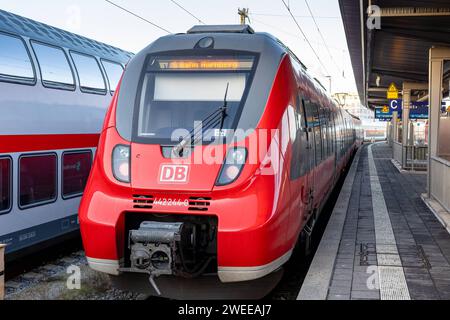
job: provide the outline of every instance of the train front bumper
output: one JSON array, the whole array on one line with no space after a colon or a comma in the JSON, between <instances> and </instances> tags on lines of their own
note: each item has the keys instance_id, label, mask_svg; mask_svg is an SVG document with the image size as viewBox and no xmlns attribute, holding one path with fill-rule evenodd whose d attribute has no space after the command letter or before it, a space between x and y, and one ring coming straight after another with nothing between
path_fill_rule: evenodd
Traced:
<instances>
[{"instance_id":1,"label":"train front bumper","mask_svg":"<svg viewBox=\"0 0 450 320\"><path fill-rule=\"evenodd\" d=\"M211 200L207 212L199 211L191 211L187 208L155 205L151 210L135 208L132 196L120 194L107 194L103 192L95 192L83 198L80 210L80 219L81 231L88 262L92 269L112 275L119 275L129 252L127 248L127 221L130 217L139 216L150 220L153 214L179 216L187 215L204 216L213 216L217 218L217 273L220 280L225 283L247 281L261 278L280 268L284 263L288 261L292 253L292 244L287 244L286 233L286 228L289 222L289 209L278 206L270 194L271 190L263 191L257 196L252 192L247 191L233 197L228 194L212 193L203 197Z\"/></svg>"}]
</instances>

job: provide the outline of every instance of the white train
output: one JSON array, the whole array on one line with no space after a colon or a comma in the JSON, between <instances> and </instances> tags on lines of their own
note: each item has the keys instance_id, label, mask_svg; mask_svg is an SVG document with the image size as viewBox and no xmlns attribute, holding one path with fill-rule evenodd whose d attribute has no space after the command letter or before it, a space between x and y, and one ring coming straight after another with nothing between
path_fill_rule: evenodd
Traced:
<instances>
[{"instance_id":1,"label":"white train","mask_svg":"<svg viewBox=\"0 0 450 320\"><path fill-rule=\"evenodd\" d=\"M79 228L77 215L80 199L89 174L105 114L124 69L132 54L111 46L95 41L25 18L0 10L0 243L7 244L7 257L12 259L38 245L60 240L77 233Z\"/></svg>"}]
</instances>

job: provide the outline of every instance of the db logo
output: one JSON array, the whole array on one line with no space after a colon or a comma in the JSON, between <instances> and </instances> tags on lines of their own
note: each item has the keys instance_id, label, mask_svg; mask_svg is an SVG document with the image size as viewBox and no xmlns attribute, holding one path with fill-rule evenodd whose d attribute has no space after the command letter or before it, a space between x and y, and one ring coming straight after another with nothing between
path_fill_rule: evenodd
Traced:
<instances>
[{"instance_id":1,"label":"db logo","mask_svg":"<svg viewBox=\"0 0 450 320\"><path fill-rule=\"evenodd\" d=\"M160 182L165 183L187 183L188 181L189 167L186 165L162 165L161 169L160 178Z\"/></svg>"}]
</instances>

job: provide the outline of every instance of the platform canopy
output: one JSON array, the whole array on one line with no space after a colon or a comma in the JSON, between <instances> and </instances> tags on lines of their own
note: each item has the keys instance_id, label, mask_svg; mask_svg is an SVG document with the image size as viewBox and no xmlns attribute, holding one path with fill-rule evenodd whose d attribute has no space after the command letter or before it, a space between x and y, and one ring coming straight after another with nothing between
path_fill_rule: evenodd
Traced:
<instances>
[{"instance_id":1,"label":"platform canopy","mask_svg":"<svg viewBox=\"0 0 450 320\"><path fill-rule=\"evenodd\" d=\"M429 49L433 46L450 46L450 1L446 0L339 0L340 7L356 82L361 101L366 105L372 108L388 103L386 91L392 82L401 90L403 81L414 82L428 82L429 56ZM380 21L379 29L372 29L367 27L367 21L377 17L368 15L368 9L370 5L379 7ZM370 26L377 26L373 22Z\"/></svg>"}]
</instances>

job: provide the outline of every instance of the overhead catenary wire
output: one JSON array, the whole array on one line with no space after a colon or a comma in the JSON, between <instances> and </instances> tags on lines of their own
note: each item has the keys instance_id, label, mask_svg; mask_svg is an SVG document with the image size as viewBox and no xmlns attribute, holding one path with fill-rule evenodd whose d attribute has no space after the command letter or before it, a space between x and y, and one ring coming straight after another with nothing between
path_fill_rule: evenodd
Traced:
<instances>
[{"instance_id":1,"label":"overhead catenary wire","mask_svg":"<svg viewBox=\"0 0 450 320\"><path fill-rule=\"evenodd\" d=\"M321 38L324 45L333 63L334 63L338 70L340 70L340 68L337 63L336 63L324 37L322 33L314 15L312 11L308 2L308 0L304 0L313 21Z\"/></svg>"},{"instance_id":2,"label":"overhead catenary wire","mask_svg":"<svg viewBox=\"0 0 450 320\"><path fill-rule=\"evenodd\" d=\"M172 32L171 32L165 28L160 26L157 24L125 8L109 0L104 0L108 3L135 17L145 22L150 24L155 27L169 34L172 34Z\"/></svg>"},{"instance_id":3,"label":"overhead catenary wire","mask_svg":"<svg viewBox=\"0 0 450 320\"><path fill-rule=\"evenodd\" d=\"M265 22L259 19L252 17L252 21L256 22L260 24L273 29L290 36L298 38L298 34L293 33L286 30ZM340 52L340 53L345 52L343 53L348 52L348 50L342 47L327 46L330 48ZM323 46L323 44L321 42L315 41L310 40L311 42L317 44L315 45Z\"/></svg>"},{"instance_id":4,"label":"overhead catenary wire","mask_svg":"<svg viewBox=\"0 0 450 320\"><path fill-rule=\"evenodd\" d=\"M310 47L312 51L316 57L318 61L327 74L329 74L328 70L324 64L314 48L303 30L296 19L287 3L286 4L285 0L281 0L283 4L299 30Z\"/></svg>"},{"instance_id":5,"label":"overhead catenary wire","mask_svg":"<svg viewBox=\"0 0 450 320\"><path fill-rule=\"evenodd\" d=\"M283 14L265 13L252 13L252 15L256 16L260 16L279 17L288 17L291 15L287 14ZM316 19L340 19L340 17L336 16L315 16ZM311 16L299 15L293 15L297 18L304 19L311 19Z\"/></svg>"},{"instance_id":6,"label":"overhead catenary wire","mask_svg":"<svg viewBox=\"0 0 450 320\"><path fill-rule=\"evenodd\" d=\"M205 24L201 19L196 16L184 7L176 1L174 0L170 0L170 1L184 11L192 17L202 24Z\"/></svg>"}]
</instances>

